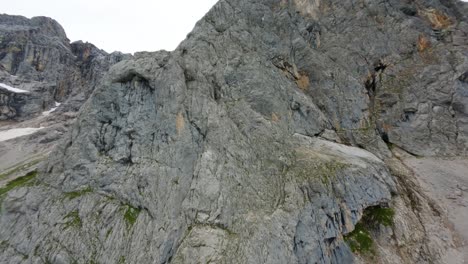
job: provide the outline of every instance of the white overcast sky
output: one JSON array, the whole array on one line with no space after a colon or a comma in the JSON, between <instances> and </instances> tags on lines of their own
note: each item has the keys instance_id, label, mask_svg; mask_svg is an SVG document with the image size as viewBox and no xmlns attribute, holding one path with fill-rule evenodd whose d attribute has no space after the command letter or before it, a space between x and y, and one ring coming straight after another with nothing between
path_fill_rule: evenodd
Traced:
<instances>
[{"instance_id":1,"label":"white overcast sky","mask_svg":"<svg viewBox=\"0 0 468 264\"><path fill-rule=\"evenodd\" d=\"M218 0L11 0L7 1L2 0L0 6L0 13L25 16L29 18L35 16L46 16L56 19L64 28L70 41L80 40L87 41L108 52L119 51L130 53L138 51L154 51L162 49L173 50L186 36L194 27L195 23L203 17Z\"/></svg>"}]
</instances>

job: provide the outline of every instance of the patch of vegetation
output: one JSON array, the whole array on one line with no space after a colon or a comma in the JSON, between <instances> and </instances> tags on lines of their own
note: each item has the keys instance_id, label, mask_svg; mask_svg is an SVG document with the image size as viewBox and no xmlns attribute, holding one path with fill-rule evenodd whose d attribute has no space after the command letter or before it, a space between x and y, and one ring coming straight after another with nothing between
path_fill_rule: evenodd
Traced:
<instances>
[{"instance_id":1,"label":"patch of vegetation","mask_svg":"<svg viewBox=\"0 0 468 264\"><path fill-rule=\"evenodd\" d=\"M68 228L70 227L81 228L82 226L82 222L80 217L79 216L78 210L76 210L71 212L64 217L64 220L67 220L63 229L63 230Z\"/></svg>"},{"instance_id":2,"label":"patch of vegetation","mask_svg":"<svg viewBox=\"0 0 468 264\"><path fill-rule=\"evenodd\" d=\"M40 255L39 252L40 248L39 245L36 245L35 249L34 250L34 256L39 256Z\"/></svg>"},{"instance_id":3,"label":"patch of vegetation","mask_svg":"<svg viewBox=\"0 0 468 264\"><path fill-rule=\"evenodd\" d=\"M135 223L141 211L141 209L140 208L136 208L129 205L128 204L128 208L126 211L124 215L124 219L125 219L129 228L133 226Z\"/></svg>"},{"instance_id":4,"label":"patch of vegetation","mask_svg":"<svg viewBox=\"0 0 468 264\"><path fill-rule=\"evenodd\" d=\"M15 46L12 46L8 48L8 52L13 53L18 53L22 51L23 50L19 47Z\"/></svg>"},{"instance_id":5,"label":"patch of vegetation","mask_svg":"<svg viewBox=\"0 0 468 264\"><path fill-rule=\"evenodd\" d=\"M179 183L179 179L175 179L172 181L174 185L178 185ZM141 192L140 193L141 195Z\"/></svg>"},{"instance_id":6,"label":"patch of vegetation","mask_svg":"<svg viewBox=\"0 0 468 264\"><path fill-rule=\"evenodd\" d=\"M2 204L5 197L8 192L14 189L29 186L33 186L36 181L34 181L37 175L37 170L34 170L27 173L23 176L17 178L8 182L5 186L0 188L0 210L2 205Z\"/></svg>"},{"instance_id":7,"label":"patch of vegetation","mask_svg":"<svg viewBox=\"0 0 468 264\"><path fill-rule=\"evenodd\" d=\"M317 171L313 173L315 173L321 179L322 183L327 185L331 184L331 179L336 176L338 172L346 168L347 165L343 163L335 161L336 162L332 162L322 163L317 166Z\"/></svg>"},{"instance_id":8,"label":"patch of vegetation","mask_svg":"<svg viewBox=\"0 0 468 264\"><path fill-rule=\"evenodd\" d=\"M43 160L45 158L38 158L40 159L36 159L24 164L20 164L16 166L8 168L6 172L0 173L0 180L8 177L16 173L31 167L37 164Z\"/></svg>"},{"instance_id":9,"label":"patch of vegetation","mask_svg":"<svg viewBox=\"0 0 468 264\"><path fill-rule=\"evenodd\" d=\"M369 142L374 139L375 128L376 130L375 124L369 123L371 121L365 121L369 124L363 124L361 127L352 129L350 127L349 129L339 128L335 131L340 137L341 138L346 138L346 137L349 133L356 134L357 134L364 138L368 138ZM374 120L379 116L374 112L376 112L375 108L373 111L372 109L371 119ZM348 142L344 142L348 145L350 145L350 143Z\"/></svg>"},{"instance_id":10,"label":"patch of vegetation","mask_svg":"<svg viewBox=\"0 0 468 264\"><path fill-rule=\"evenodd\" d=\"M6 241L1 241L0 244L0 251L1 249L4 253L4 250L8 248L8 242Z\"/></svg>"},{"instance_id":11,"label":"patch of vegetation","mask_svg":"<svg viewBox=\"0 0 468 264\"><path fill-rule=\"evenodd\" d=\"M109 237L113 230L113 228L111 227L107 230L106 235L106 239Z\"/></svg>"},{"instance_id":12,"label":"patch of vegetation","mask_svg":"<svg viewBox=\"0 0 468 264\"><path fill-rule=\"evenodd\" d=\"M346 235L344 238L347 243L351 249L354 253L375 255L374 246L373 248L374 243L371 235L371 231L378 229L380 225L388 227L393 225L393 220L395 212L392 208L388 208L380 206L374 206L366 209L360 222L356 224L354 231Z\"/></svg>"},{"instance_id":13,"label":"patch of vegetation","mask_svg":"<svg viewBox=\"0 0 468 264\"><path fill-rule=\"evenodd\" d=\"M125 264L126 263L126 259L125 256L121 256L119 259L118 264Z\"/></svg>"},{"instance_id":14,"label":"patch of vegetation","mask_svg":"<svg viewBox=\"0 0 468 264\"><path fill-rule=\"evenodd\" d=\"M88 264L98 264L98 262L96 260L96 256L97 252L95 251L93 251L91 258L87 263Z\"/></svg>"},{"instance_id":15,"label":"patch of vegetation","mask_svg":"<svg viewBox=\"0 0 468 264\"><path fill-rule=\"evenodd\" d=\"M348 244L351 249L354 253L369 253L374 254L373 245L373 241L371 237L370 233L364 225L360 223L358 223L355 227L354 231L345 236L345 240Z\"/></svg>"},{"instance_id":16,"label":"patch of vegetation","mask_svg":"<svg viewBox=\"0 0 468 264\"><path fill-rule=\"evenodd\" d=\"M332 180L336 177L338 173L350 165L334 160L327 161L325 160L321 160L313 155L309 156L302 156L298 156L299 162L295 168L295 173L299 179L308 181L313 180L320 180L323 184L327 185L331 184Z\"/></svg>"},{"instance_id":17,"label":"patch of vegetation","mask_svg":"<svg viewBox=\"0 0 468 264\"><path fill-rule=\"evenodd\" d=\"M93 191L93 189L89 187L88 188L78 191L68 192L64 194L65 198L67 198L71 200L82 196L88 193L94 192Z\"/></svg>"},{"instance_id":18,"label":"patch of vegetation","mask_svg":"<svg viewBox=\"0 0 468 264\"><path fill-rule=\"evenodd\" d=\"M395 213L393 209L391 208L386 208L378 206L374 206L376 207L371 207L365 210L363 219L364 218L368 224L381 224L387 227L392 226L393 224L393 220Z\"/></svg>"},{"instance_id":19,"label":"patch of vegetation","mask_svg":"<svg viewBox=\"0 0 468 264\"><path fill-rule=\"evenodd\" d=\"M388 142L386 142L388 149L391 151L397 148L397 147L394 143Z\"/></svg>"},{"instance_id":20,"label":"patch of vegetation","mask_svg":"<svg viewBox=\"0 0 468 264\"><path fill-rule=\"evenodd\" d=\"M37 176L37 172L38 171L34 170L21 177L19 177L7 183L5 187L0 188L0 197L1 197L13 189L20 187L28 186L28 184L31 184L32 180Z\"/></svg>"}]
</instances>

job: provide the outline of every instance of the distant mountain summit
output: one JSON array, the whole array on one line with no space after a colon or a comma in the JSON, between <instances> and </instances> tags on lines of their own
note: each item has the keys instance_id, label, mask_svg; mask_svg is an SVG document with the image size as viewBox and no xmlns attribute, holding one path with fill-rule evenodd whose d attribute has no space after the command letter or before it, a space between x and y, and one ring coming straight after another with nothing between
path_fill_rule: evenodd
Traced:
<instances>
[{"instance_id":1,"label":"distant mountain summit","mask_svg":"<svg viewBox=\"0 0 468 264\"><path fill-rule=\"evenodd\" d=\"M29 119L54 106L55 101L64 102L71 98L81 98L72 103L64 105L77 111L111 65L129 56L119 53L108 54L91 44L80 42L70 43L63 29L55 20L45 17L36 17L29 19L20 16L0 15L0 82L13 87L18 87L31 92L27 94L19 95L0 87L0 92L4 98L0 104L0 120L22 120Z\"/></svg>"}]
</instances>

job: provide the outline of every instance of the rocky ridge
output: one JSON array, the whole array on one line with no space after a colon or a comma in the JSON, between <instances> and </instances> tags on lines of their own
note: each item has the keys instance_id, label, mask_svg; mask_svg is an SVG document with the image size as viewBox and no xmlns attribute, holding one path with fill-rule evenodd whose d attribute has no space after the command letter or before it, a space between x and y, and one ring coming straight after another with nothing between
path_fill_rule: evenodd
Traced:
<instances>
[{"instance_id":1,"label":"rocky ridge","mask_svg":"<svg viewBox=\"0 0 468 264\"><path fill-rule=\"evenodd\" d=\"M30 174L7 186L0 216L0 261L12 263L200 263L462 263L461 244L443 209L430 195L425 194L414 171L404 160L406 156L466 156L468 81L468 20L463 2L448 0L391 1L279 0L221 0L208 13L174 52L143 52L113 66L82 108L77 119L37 175Z\"/></svg>"},{"instance_id":2,"label":"rocky ridge","mask_svg":"<svg viewBox=\"0 0 468 264\"><path fill-rule=\"evenodd\" d=\"M78 42L70 43L63 29L55 20L44 17L36 17L29 19L20 16L0 15L0 175L0 186L4 185L5 181L25 173L24 170L30 170L46 157L61 136L66 132L76 116L77 112L103 78L110 66L132 56L116 52L108 54L89 43ZM21 130L40 131L31 136L18 137ZM14 140L6 140L3 134L12 134Z\"/></svg>"},{"instance_id":3,"label":"rocky ridge","mask_svg":"<svg viewBox=\"0 0 468 264\"><path fill-rule=\"evenodd\" d=\"M44 17L36 17L29 19L19 16L0 15L0 83L27 91L23 93L16 93L0 87L0 120L28 120L55 106L55 102L67 102L63 107L76 112L89 96L111 65L130 56L117 52L109 54L89 43L78 42L70 43L63 29L55 20Z\"/></svg>"}]
</instances>

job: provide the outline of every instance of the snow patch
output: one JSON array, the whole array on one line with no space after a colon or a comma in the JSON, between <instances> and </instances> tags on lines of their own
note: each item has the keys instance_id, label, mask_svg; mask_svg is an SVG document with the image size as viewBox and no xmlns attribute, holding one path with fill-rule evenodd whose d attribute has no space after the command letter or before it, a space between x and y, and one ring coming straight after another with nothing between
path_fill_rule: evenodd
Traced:
<instances>
[{"instance_id":1,"label":"snow patch","mask_svg":"<svg viewBox=\"0 0 468 264\"><path fill-rule=\"evenodd\" d=\"M12 87L3 83L0 83L0 87L4 88L14 93L29 93L29 91L24 90Z\"/></svg>"},{"instance_id":2,"label":"snow patch","mask_svg":"<svg viewBox=\"0 0 468 264\"><path fill-rule=\"evenodd\" d=\"M37 128L18 128L1 131L0 132L0 142L9 140L15 138L32 134L44 128L45 127L41 127Z\"/></svg>"},{"instance_id":3,"label":"snow patch","mask_svg":"<svg viewBox=\"0 0 468 264\"><path fill-rule=\"evenodd\" d=\"M55 107L50 109L50 110L42 112L43 117L44 116L47 116L56 110L61 104L62 103L55 102Z\"/></svg>"}]
</instances>

